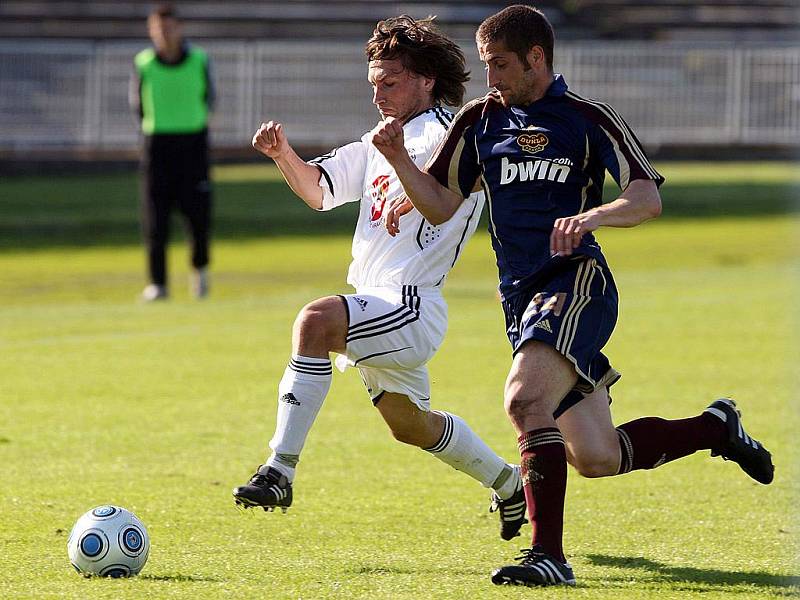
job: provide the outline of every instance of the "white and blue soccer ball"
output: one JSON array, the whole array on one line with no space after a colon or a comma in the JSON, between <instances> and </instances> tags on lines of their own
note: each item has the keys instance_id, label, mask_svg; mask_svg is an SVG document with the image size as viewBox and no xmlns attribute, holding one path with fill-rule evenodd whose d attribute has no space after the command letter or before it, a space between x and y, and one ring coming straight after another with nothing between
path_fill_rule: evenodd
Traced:
<instances>
[{"instance_id":1,"label":"white and blue soccer ball","mask_svg":"<svg viewBox=\"0 0 800 600\"><path fill-rule=\"evenodd\" d=\"M146 563L149 552L149 536L143 523L131 512L123 508L111 505L103 505L90 510L80 517L74 525L67 542L68 553L71 564L80 573L86 576L128 577L138 574Z\"/></svg>"}]
</instances>

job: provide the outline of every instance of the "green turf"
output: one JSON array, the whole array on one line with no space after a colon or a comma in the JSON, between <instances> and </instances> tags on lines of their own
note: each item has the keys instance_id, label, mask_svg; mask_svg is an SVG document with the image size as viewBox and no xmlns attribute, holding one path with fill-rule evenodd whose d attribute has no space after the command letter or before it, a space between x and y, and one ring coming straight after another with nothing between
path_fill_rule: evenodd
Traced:
<instances>
[{"instance_id":1,"label":"green turf","mask_svg":"<svg viewBox=\"0 0 800 600\"><path fill-rule=\"evenodd\" d=\"M10 178L0 186L0 598L563 598L774 598L800 595L797 432L800 422L797 330L799 223L793 197L799 178L789 165L665 165L665 218L631 230L603 230L599 236L614 269L622 297L621 320L607 351L624 377L614 390L613 412L618 423L649 413L674 418L696 413L717 395L732 394L740 401L748 428L773 451L778 472L770 487L754 484L733 465L701 453L653 471L591 481L570 473L565 541L579 584L575 590L497 589L487 581L488 570L509 561L525 540L502 543L483 488L424 453L393 441L367 398L356 372L335 375L330 395L306 447L298 473L295 504L287 515L235 511L229 492L259 464L274 424L276 386L289 354L291 322L300 306L317 296L348 291L344 283L353 213L318 215L293 205L271 170L227 166L217 172L218 239L214 247L213 292L208 302L192 302L184 289L186 248L174 244L170 257L175 289L170 303L143 306L134 300L143 283L143 252L137 241L134 176ZM447 340L431 364L434 406L460 414L503 456L515 457L514 436L502 409L501 392L510 359L494 289L496 274L486 234L481 232L469 245L445 288L451 316ZM67 564L66 538L73 521L83 512L101 503L114 503L133 509L150 529L153 550L141 577L129 580L83 580Z\"/></svg>"},{"instance_id":2,"label":"green turf","mask_svg":"<svg viewBox=\"0 0 800 600\"><path fill-rule=\"evenodd\" d=\"M0 251L49 247L78 247L138 244L139 238L136 173L114 173L105 176L7 177L0 181ZM660 167L669 181L662 191L664 199L664 220L723 214L742 218L800 212L800 169L793 163L667 163ZM348 234L352 232L355 217L354 204L309 219L308 209L294 198L275 168L260 164L218 167L214 170L215 232L217 239L241 240L267 236ZM615 191L613 182L607 185L606 198L610 198ZM181 235L181 226L175 222L176 234Z\"/></svg>"}]
</instances>

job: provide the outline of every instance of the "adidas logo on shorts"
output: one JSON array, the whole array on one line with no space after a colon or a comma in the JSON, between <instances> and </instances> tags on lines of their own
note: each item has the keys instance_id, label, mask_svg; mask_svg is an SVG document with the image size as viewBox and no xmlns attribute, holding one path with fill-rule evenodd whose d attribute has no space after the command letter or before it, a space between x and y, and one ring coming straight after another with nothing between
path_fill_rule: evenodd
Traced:
<instances>
[{"instance_id":1,"label":"adidas logo on shorts","mask_svg":"<svg viewBox=\"0 0 800 600\"><path fill-rule=\"evenodd\" d=\"M353 299L357 302L360 307L362 311L365 311L368 304L368 301L354 295Z\"/></svg>"}]
</instances>

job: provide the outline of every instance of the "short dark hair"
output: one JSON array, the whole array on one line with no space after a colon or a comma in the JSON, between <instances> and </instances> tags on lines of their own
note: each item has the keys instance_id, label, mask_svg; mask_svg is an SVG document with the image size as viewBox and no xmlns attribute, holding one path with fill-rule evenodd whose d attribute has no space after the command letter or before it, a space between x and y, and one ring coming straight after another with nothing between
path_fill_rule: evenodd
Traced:
<instances>
[{"instance_id":1,"label":"short dark hair","mask_svg":"<svg viewBox=\"0 0 800 600\"><path fill-rule=\"evenodd\" d=\"M523 5L512 5L489 17L482 22L476 33L476 39L479 44L484 44L501 42L519 57L523 64L527 65L527 55L531 48L538 45L543 49L547 66L551 71L553 66L554 32L550 22L540 10L531 6Z\"/></svg>"},{"instance_id":2,"label":"short dark hair","mask_svg":"<svg viewBox=\"0 0 800 600\"><path fill-rule=\"evenodd\" d=\"M155 6L150 13L150 17L169 18L177 19L177 13L173 3L161 3Z\"/></svg>"},{"instance_id":3,"label":"short dark hair","mask_svg":"<svg viewBox=\"0 0 800 600\"><path fill-rule=\"evenodd\" d=\"M425 19L416 20L406 14L378 22L373 34L366 44L365 52L369 61L382 60L400 60L405 68L419 75L435 79L432 95L435 101L441 101L450 106L459 107L462 103L465 92L465 82L469 80L469 72L465 70L465 60L463 52L457 44L441 33L433 23L435 17L431 16Z\"/></svg>"}]
</instances>

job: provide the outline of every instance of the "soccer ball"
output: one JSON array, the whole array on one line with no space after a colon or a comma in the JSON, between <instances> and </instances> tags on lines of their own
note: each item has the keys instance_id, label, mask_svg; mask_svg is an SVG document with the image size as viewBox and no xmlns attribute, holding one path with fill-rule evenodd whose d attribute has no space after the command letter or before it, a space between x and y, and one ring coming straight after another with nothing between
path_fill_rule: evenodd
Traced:
<instances>
[{"instance_id":1,"label":"soccer ball","mask_svg":"<svg viewBox=\"0 0 800 600\"><path fill-rule=\"evenodd\" d=\"M96 507L82 515L74 525L67 542L68 555L71 563L76 570L85 576L93 576L125 577L138 574L146 563L149 552L149 538L145 526L135 515L126 509L110 505Z\"/></svg>"}]
</instances>

